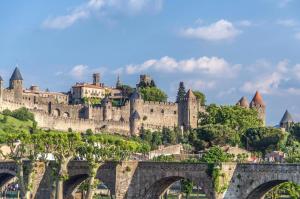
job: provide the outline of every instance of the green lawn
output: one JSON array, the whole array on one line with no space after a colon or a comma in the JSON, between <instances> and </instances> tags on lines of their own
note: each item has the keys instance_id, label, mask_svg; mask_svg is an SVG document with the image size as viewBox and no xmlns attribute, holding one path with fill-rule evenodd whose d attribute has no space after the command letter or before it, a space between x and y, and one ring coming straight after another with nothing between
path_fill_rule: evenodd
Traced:
<instances>
[{"instance_id":1,"label":"green lawn","mask_svg":"<svg viewBox=\"0 0 300 199\"><path fill-rule=\"evenodd\" d=\"M32 127L32 121L22 121L9 116L7 116L7 120L5 123L3 120L4 117L1 113L0 115L0 133L12 131L22 131L29 132L30 127Z\"/></svg>"}]
</instances>

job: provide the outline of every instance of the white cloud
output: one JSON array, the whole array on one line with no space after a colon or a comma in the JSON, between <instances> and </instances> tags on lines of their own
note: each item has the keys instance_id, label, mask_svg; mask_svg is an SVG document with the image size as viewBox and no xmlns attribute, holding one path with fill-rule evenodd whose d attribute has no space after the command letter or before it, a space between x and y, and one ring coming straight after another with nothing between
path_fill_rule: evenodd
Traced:
<instances>
[{"instance_id":1,"label":"white cloud","mask_svg":"<svg viewBox=\"0 0 300 199\"><path fill-rule=\"evenodd\" d=\"M292 19L280 19L282 20L278 20L277 23L279 25L287 27L294 27L298 25L298 22L296 20Z\"/></svg>"},{"instance_id":2,"label":"white cloud","mask_svg":"<svg viewBox=\"0 0 300 199\"><path fill-rule=\"evenodd\" d=\"M187 28L182 31L182 35L189 38L194 38L211 41L215 41L232 39L234 38L242 32L236 28L231 22L223 19L220 20L207 26L200 26L196 28Z\"/></svg>"},{"instance_id":3,"label":"white cloud","mask_svg":"<svg viewBox=\"0 0 300 199\"><path fill-rule=\"evenodd\" d=\"M74 66L70 72L71 76L77 79L81 79L87 74L88 70L88 66L86 65L78 65Z\"/></svg>"},{"instance_id":4,"label":"white cloud","mask_svg":"<svg viewBox=\"0 0 300 199\"><path fill-rule=\"evenodd\" d=\"M56 29L63 29L67 28L71 26L80 20L88 18L94 13L98 12L107 14L110 11L124 11L129 14L133 14L141 12L145 9L149 8L155 10L160 10L162 7L163 0L90 0L84 4L78 6L74 9L72 9L70 13L65 15L54 17L48 17L42 24L43 28Z\"/></svg>"},{"instance_id":5,"label":"white cloud","mask_svg":"<svg viewBox=\"0 0 300 199\"><path fill-rule=\"evenodd\" d=\"M216 84L216 82L214 81L210 81L194 80L187 80L189 81L185 81L185 83L186 87L191 89L194 90L207 90L215 88Z\"/></svg>"},{"instance_id":6,"label":"white cloud","mask_svg":"<svg viewBox=\"0 0 300 199\"><path fill-rule=\"evenodd\" d=\"M258 76L258 78L252 81L249 81L245 82L241 89L242 91L252 93L258 90L262 93L267 94L278 94L278 90L280 86L281 83L286 80L285 73L289 72L288 65L288 60L283 60L278 63L276 67L276 70L270 74L267 74L262 76Z\"/></svg>"},{"instance_id":7,"label":"white cloud","mask_svg":"<svg viewBox=\"0 0 300 199\"><path fill-rule=\"evenodd\" d=\"M135 65L127 65L124 70L129 74L139 73L150 69L155 70L161 72L173 72L196 73L201 73L213 75L222 75L226 74L227 77L232 77L239 68L239 65L230 65L225 59L216 57L206 57L192 58L184 60L177 60L171 57L165 56L158 60L154 59L148 60L141 64Z\"/></svg>"}]
</instances>

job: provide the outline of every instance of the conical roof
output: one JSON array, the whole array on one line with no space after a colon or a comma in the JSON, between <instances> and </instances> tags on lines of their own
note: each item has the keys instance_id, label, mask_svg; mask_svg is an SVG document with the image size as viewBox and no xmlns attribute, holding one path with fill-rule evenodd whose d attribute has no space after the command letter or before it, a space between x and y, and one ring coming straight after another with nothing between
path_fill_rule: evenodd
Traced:
<instances>
[{"instance_id":1,"label":"conical roof","mask_svg":"<svg viewBox=\"0 0 300 199\"><path fill-rule=\"evenodd\" d=\"M288 111L287 109L283 116L280 122L282 124L286 123L290 123L294 122L294 121L291 115Z\"/></svg>"},{"instance_id":2,"label":"conical roof","mask_svg":"<svg viewBox=\"0 0 300 199\"><path fill-rule=\"evenodd\" d=\"M22 76L18 68L19 67L16 67L10 79L11 81L18 80L23 80Z\"/></svg>"},{"instance_id":3,"label":"conical roof","mask_svg":"<svg viewBox=\"0 0 300 199\"><path fill-rule=\"evenodd\" d=\"M140 118L140 116L138 112L136 110L132 115L132 119L137 120L141 119Z\"/></svg>"},{"instance_id":4,"label":"conical roof","mask_svg":"<svg viewBox=\"0 0 300 199\"><path fill-rule=\"evenodd\" d=\"M0 77L0 81L4 81L1 75Z\"/></svg>"},{"instance_id":5,"label":"conical roof","mask_svg":"<svg viewBox=\"0 0 300 199\"><path fill-rule=\"evenodd\" d=\"M141 99L141 96L138 90L136 88L135 90L130 97L130 99L134 100L137 99Z\"/></svg>"},{"instance_id":6,"label":"conical roof","mask_svg":"<svg viewBox=\"0 0 300 199\"><path fill-rule=\"evenodd\" d=\"M251 102L251 104L255 103L253 104L258 104L264 106L265 106L265 104L260 93L257 91L256 92Z\"/></svg>"},{"instance_id":7,"label":"conical roof","mask_svg":"<svg viewBox=\"0 0 300 199\"><path fill-rule=\"evenodd\" d=\"M237 103L236 105L240 105L239 106L248 108L249 107L249 103L246 97L244 95Z\"/></svg>"},{"instance_id":8,"label":"conical roof","mask_svg":"<svg viewBox=\"0 0 300 199\"><path fill-rule=\"evenodd\" d=\"M197 98L196 97L192 91L193 90L189 89L185 96L185 98L193 99Z\"/></svg>"}]
</instances>

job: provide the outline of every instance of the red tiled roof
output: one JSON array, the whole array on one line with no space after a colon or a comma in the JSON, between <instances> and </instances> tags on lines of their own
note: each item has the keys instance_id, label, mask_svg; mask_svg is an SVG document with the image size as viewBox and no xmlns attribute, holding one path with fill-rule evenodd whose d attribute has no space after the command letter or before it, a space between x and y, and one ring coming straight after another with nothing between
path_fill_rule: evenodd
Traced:
<instances>
[{"instance_id":1,"label":"red tiled roof","mask_svg":"<svg viewBox=\"0 0 300 199\"><path fill-rule=\"evenodd\" d=\"M264 106L265 106L265 104L260 93L257 91L256 91L255 95L252 100L252 102L256 103L254 104L258 104Z\"/></svg>"}]
</instances>

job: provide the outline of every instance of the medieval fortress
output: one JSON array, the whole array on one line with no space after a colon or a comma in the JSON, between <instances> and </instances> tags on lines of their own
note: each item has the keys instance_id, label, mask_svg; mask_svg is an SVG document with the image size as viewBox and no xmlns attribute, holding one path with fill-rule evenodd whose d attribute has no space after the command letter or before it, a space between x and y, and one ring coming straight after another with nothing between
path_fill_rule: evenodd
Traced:
<instances>
[{"instance_id":1,"label":"medieval fortress","mask_svg":"<svg viewBox=\"0 0 300 199\"><path fill-rule=\"evenodd\" d=\"M32 86L28 89L23 88L23 78L18 68L15 69L9 81L9 88L4 88L4 80L0 77L0 110L8 109L13 110L23 107L25 107L34 113L36 121L38 122L39 127L66 131L70 128L77 131L85 131L89 128L95 132L105 132L116 133L126 135L138 135L141 129L158 130L164 127L172 128L177 127L182 129L197 128L198 116L199 111L204 111L204 107L202 107L191 90L186 93L185 97L175 102L160 102L144 101L137 88L131 95L126 96L122 90L117 88L121 81L117 81L116 87L108 87L100 82L100 74L93 74L93 83L76 83L68 93L64 93L45 91L41 91L38 86ZM244 96L237 104L247 108L254 108L258 110L261 119L265 121L265 105L260 94L257 92L252 100L249 104ZM86 98L101 99L101 105L93 105L83 102ZM144 75L140 75L140 82L151 82L151 78ZM120 99L124 100L123 104L119 106L113 106L113 100Z\"/></svg>"}]
</instances>

